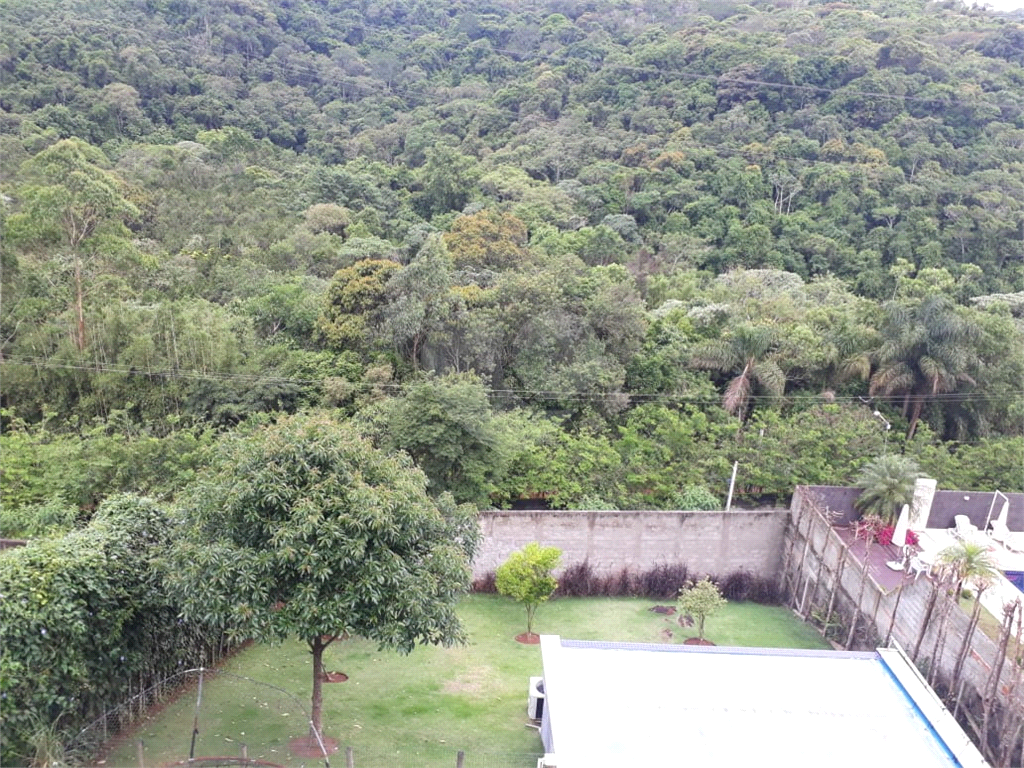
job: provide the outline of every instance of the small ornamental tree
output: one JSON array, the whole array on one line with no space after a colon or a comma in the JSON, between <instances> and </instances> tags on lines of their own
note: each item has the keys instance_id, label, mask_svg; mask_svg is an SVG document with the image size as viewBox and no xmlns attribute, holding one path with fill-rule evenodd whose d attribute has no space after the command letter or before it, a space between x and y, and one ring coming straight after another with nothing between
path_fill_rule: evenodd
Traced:
<instances>
[{"instance_id":1,"label":"small ornamental tree","mask_svg":"<svg viewBox=\"0 0 1024 768\"><path fill-rule=\"evenodd\" d=\"M558 582L551 574L554 569L558 567L562 552L556 547L541 547L537 542L529 543L523 550L512 553L506 562L496 570L496 587L499 593L512 598L525 605L527 614L527 635L533 635L533 620L536 609L539 604L548 600L557 587Z\"/></svg>"},{"instance_id":2,"label":"small ornamental tree","mask_svg":"<svg viewBox=\"0 0 1024 768\"><path fill-rule=\"evenodd\" d=\"M687 586L680 589L677 605L680 613L691 615L696 620L699 640L704 640L705 619L717 612L729 602L722 596L718 587L707 577L698 582L690 581Z\"/></svg>"}]
</instances>

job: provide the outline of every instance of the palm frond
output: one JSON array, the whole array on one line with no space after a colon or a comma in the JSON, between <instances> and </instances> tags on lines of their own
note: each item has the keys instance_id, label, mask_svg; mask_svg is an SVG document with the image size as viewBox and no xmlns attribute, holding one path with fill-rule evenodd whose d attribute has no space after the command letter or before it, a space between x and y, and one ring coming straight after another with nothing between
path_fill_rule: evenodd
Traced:
<instances>
[{"instance_id":1,"label":"palm frond","mask_svg":"<svg viewBox=\"0 0 1024 768\"><path fill-rule=\"evenodd\" d=\"M696 368L723 371L728 371L734 368L738 363L739 359L735 352L732 344L722 339L716 339L703 344L694 351L691 357L690 365Z\"/></svg>"},{"instance_id":2,"label":"palm frond","mask_svg":"<svg viewBox=\"0 0 1024 768\"><path fill-rule=\"evenodd\" d=\"M729 413L742 419L746 411L751 391L751 381L748 375L741 374L730 381L723 396L723 408Z\"/></svg>"},{"instance_id":3,"label":"palm frond","mask_svg":"<svg viewBox=\"0 0 1024 768\"><path fill-rule=\"evenodd\" d=\"M773 327L761 325L755 326L744 324L737 327L732 338L732 344L737 356L743 359L753 359L758 360L766 356L777 341L777 333Z\"/></svg>"},{"instance_id":4,"label":"palm frond","mask_svg":"<svg viewBox=\"0 0 1024 768\"><path fill-rule=\"evenodd\" d=\"M870 395L881 394L891 394L910 391L913 389L916 379L912 370L906 364L901 362L889 367L878 370L871 379L869 389Z\"/></svg>"},{"instance_id":5,"label":"palm frond","mask_svg":"<svg viewBox=\"0 0 1024 768\"><path fill-rule=\"evenodd\" d=\"M774 397L781 397L785 390L786 376L777 363L771 360L764 360L757 364L753 369L753 377L761 387Z\"/></svg>"},{"instance_id":6,"label":"palm frond","mask_svg":"<svg viewBox=\"0 0 1024 768\"><path fill-rule=\"evenodd\" d=\"M893 518L900 505L912 502L916 480L919 475L919 468L914 460L897 454L887 454L876 458L864 466L853 486L863 489L855 504L858 509L879 514L888 518Z\"/></svg>"},{"instance_id":7,"label":"palm frond","mask_svg":"<svg viewBox=\"0 0 1024 768\"><path fill-rule=\"evenodd\" d=\"M939 562L949 568L958 581L965 581L977 578L986 579L993 577L996 572L996 566L990 554L986 545L967 540L963 540L943 550L939 555Z\"/></svg>"},{"instance_id":8,"label":"palm frond","mask_svg":"<svg viewBox=\"0 0 1024 768\"><path fill-rule=\"evenodd\" d=\"M871 368L870 356L866 353L861 353L844 359L840 366L839 371L842 378L846 379L855 377L864 380L869 379Z\"/></svg>"}]
</instances>

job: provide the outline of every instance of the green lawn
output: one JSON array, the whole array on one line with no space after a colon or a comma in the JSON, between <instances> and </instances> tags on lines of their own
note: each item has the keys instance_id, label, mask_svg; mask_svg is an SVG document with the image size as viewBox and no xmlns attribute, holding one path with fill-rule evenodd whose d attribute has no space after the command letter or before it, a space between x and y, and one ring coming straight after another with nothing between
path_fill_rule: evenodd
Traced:
<instances>
[{"instance_id":1,"label":"green lawn","mask_svg":"<svg viewBox=\"0 0 1024 768\"><path fill-rule=\"evenodd\" d=\"M349 682L324 685L324 733L355 749L357 768L396 766L455 766L455 751L466 751L466 768L483 765L532 766L542 747L537 732L526 725L527 678L542 672L539 646L523 646L513 637L526 629L523 607L497 596L471 595L459 607L470 638L468 646L450 649L421 648L406 656L380 651L365 641L336 642L325 653L325 669L349 674ZM240 742L247 742L249 756L290 766L318 764L315 760L289 758L286 740L306 732L305 716L289 695L224 676L204 683L196 755L239 755ZM569 638L661 643L678 642L696 633L679 627L675 620L648 611L657 601L625 598L559 599L538 608L536 630ZM828 647L812 626L799 622L788 609L735 602L707 621L706 636L717 644L821 649ZM224 671L273 684L294 694L308 710L311 681L311 656L298 641L277 646L257 646L228 661ZM159 766L188 756L196 698L194 692L181 698L133 735L145 741L145 766ZM134 741L109 756L107 766L133 765L137 762ZM344 766L344 756L336 756L331 763Z\"/></svg>"}]
</instances>

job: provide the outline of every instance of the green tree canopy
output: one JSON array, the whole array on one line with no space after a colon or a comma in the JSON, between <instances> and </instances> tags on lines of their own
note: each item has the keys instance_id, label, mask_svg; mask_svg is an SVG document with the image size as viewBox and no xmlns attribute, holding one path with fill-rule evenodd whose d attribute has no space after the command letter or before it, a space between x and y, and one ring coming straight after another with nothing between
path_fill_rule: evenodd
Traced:
<instances>
[{"instance_id":1,"label":"green tree canopy","mask_svg":"<svg viewBox=\"0 0 1024 768\"><path fill-rule=\"evenodd\" d=\"M409 653L417 644L453 644L465 637L454 607L469 584L469 564L479 535L474 513L469 507L457 507L447 495L433 502L425 491L426 477L402 454L386 454L346 427L323 415L294 416L225 440L212 467L190 487L180 503L181 543L173 552L175 582L184 602L184 613L228 628L239 636L274 642L293 635L306 640L313 655L312 723L320 731L322 654L333 638L355 635L378 642L381 646Z\"/></svg>"},{"instance_id":2,"label":"green tree canopy","mask_svg":"<svg viewBox=\"0 0 1024 768\"><path fill-rule=\"evenodd\" d=\"M692 581L680 590L677 602L679 612L690 615L696 620L699 640L704 640L704 632L706 619L722 609L727 604L727 600L722 596L719 587L707 577L699 581Z\"/></svg>"},{"instance_id":3,"label":"green tree canopy","mask_svg":"<svg viewBox=\"0 0 1024 768\"><path fill-rule=\"evenodd\" d=\"M83 273L83 250L108 253L124 248L127 232L123 220L137 215L140 211L125 197L125 184L107 168L108 161L100 150L77 138L61 140L27 161L25 170L30 181L21 191L23 203L21 212L11 217L9 225L13 240L58 249L66 249L73 261L77 328L76 345L81 352L87 343L84 311L85 277Z\"/></svg>"},{"instance_id":4,"label":"green tree canopy","mask_svg":"<svg viewBox=\"0 0 1024 768\"><path fill-rule=\"evenodd\" d=\"M527 614L527 635L533 635L533 624L536 608L551 597L557 587L558 582L552 575L552 571L558 567L562 552L556 547L542 547L536 542L531 542L519 551L513 552L506 561L496 571L496 586L500 594L511 597L525 606Z\"/></svg>"},{"instance_id":5,"label":"green tree canopy","mask_svg":"<svg viewBox=\"0 0 1024 768\"><path fill-rule=\"evenodd\" d=\"M443 377L432 377L407 385L405 396L391 403L388 421L389 444L410 454L431 480L432 491L449 490L458 502L470 502L482 507L488 504L489 494L495 490L495 481L502 475L510 457L510 446L501 424L492 413L483 384L473 374L453 374Z\"/></svg>"},{"instance_id":6,"label":"green tree canopy","mask_svg":"<svg viewBox=\"0 0 1024 768\"><path fill-rule=\"evenodd\" d=\"M777 340L776 332L770 327L741 323L722 338L708 343L694 352L693 363L695 367L713 370L732 375L726 386L722 401L725 410L742 419L746 416L752 396L759 391L770 397L781 397L785 387L785 374L770 355Z\"/></svg>"},{"instance_id":7,"label":"green tree canopy","mask_svg":"<svg viewBox=\"0 0 1024 768\"><path fill-rule=\"evenodd\" d=\"M975 346L981 332L975 324L962 318L948 297L933 293L914 305L906 306L896 302L887 303L881 331L884 341L877 353L878 368L871 378L870 391L871 395L901 396L903 401L903 415L909 419L907 437L912 439L925 404L934 401L941 395L957 391L976 382L971 374L978 364Z\"/></svg>"}]
</instances>

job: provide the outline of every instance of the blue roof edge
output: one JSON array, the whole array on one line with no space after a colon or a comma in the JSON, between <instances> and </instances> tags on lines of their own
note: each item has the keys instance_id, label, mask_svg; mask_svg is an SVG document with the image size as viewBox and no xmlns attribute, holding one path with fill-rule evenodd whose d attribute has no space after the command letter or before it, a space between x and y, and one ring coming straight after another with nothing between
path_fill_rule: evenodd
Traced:
<instances>
[{"instance_id":1,"label":"blue roof edge","mask_svg":"<svg viewBox=\"0 0 1024 768\"><path fill-rule=\"evenodd\" d=\"M914 663L900 646L894 642L891 648L878 648L876 654L888 670L894 680L910 699L958 764L966 768L991 768L990 764L969 738L937 694L926 681Z\"/></svg>"}]
</instances>

